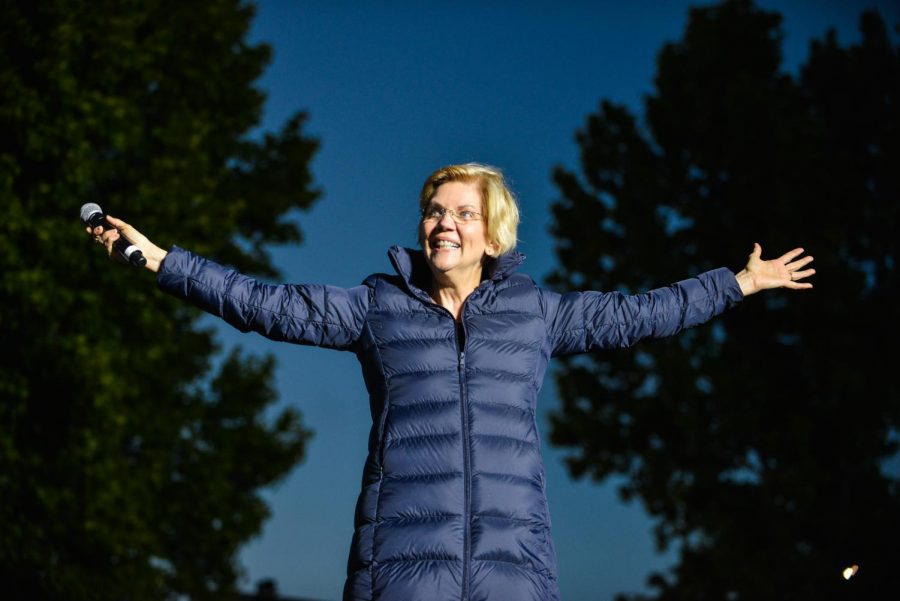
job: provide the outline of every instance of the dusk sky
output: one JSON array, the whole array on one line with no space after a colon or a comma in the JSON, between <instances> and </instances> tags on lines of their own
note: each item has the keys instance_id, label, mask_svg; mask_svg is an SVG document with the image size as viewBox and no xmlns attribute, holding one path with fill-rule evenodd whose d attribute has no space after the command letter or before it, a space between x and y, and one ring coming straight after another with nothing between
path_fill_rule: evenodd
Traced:
<instances>
[{"instance_id":1,"label":"dusk sky","mask_svg":"<svg viewBox=\"0 0 900 601\"><path fill-rule=\"evenodd\" d=\"M655 57L664 42L680 39L691 3L679 1L563 3L405 3L297 2L261 1L250 40L272 44L275 58L258 85L269 94L261 130L276 130L298 109L309 113L306 131L322 142L311 168L322 197L310 212L298 216L306 240L300 247L278 248L273 255L287 282L355 286L371 273L391 270L385 253L391 244L416 246L417 192L428 173L445 164L478 161L503 168L519 199L522 213L519 250L528 257L522 269L540 282L555 266L549 207L558 194L550 179L554 165L577 169L579 151L573 136L602 98L621 103L640 115L643 95L651 92ZM271 342L255 334L242 334L207 317L220 331L224 346L239 344L248 352L276 354L280 407L295 406L315 433L305 460L281 484L265 492L273 513L261 536L244 549L240 557L248 573L243 587L250 590L260 578L275 578L281 594L337 601L341 595L370 422L367 396L356 358L350 354ZM646 576L673 563L674 551L659 555L654 548L650 521L639 503L624 505L616 495L616 482L573 482L562 465L566 450L550 448L545 439L543 449L562 597L568 601L611 600L615 593L644 591ZM809 40L835 26L842 44L854 42L859 11L876 5L890 25L900 23L898 3L799 0L758 4L783 13L785 70L792 71L807 57ZM541 436L548 435L546 413L559 406L551 373L540 396ZM713 261L737 271L745 256L720 257ZM191 249L191 240L178 240L178 245ZM763 249L767 256L789 249Z\"/></svg>"}]
</instances>

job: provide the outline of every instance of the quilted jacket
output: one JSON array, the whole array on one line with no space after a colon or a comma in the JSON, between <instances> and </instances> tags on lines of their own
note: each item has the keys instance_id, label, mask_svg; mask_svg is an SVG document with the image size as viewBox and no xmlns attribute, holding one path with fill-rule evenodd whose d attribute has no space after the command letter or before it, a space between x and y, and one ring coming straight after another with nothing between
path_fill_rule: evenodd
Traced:
<instances>
[{"instance_id":1,"label":"quilted jacket","mask_svg":"<svg viewBox=\"0 0 900 601\"><path fill-rule=\"evenodd\" d=\"M497 259L479 287L466 299L459 324L427 295L430 274L421 251L393 247L388 253L397 275L373 274L362 285L348 289L319 285L267 285L174 246L157 274L160 288L220 317L242 331L256 331L270 338L355 352L360 362L369 395L372 425L344 591L344 601L554 601L559 595L535 405L550 357L613 347L626 347L643 338L666 336L706 321L743 298L733 273L723 267L642 295L593 292L561 294L538 288L530 277L514 272L524 258L514 251Z\"/></svg>"}]
</instances>

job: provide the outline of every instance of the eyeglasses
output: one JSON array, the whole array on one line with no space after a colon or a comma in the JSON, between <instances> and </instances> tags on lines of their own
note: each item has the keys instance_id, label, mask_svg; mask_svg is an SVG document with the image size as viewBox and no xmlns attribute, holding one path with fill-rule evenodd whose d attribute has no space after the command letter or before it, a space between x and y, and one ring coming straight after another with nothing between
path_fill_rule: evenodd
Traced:
<instances>
[{"instance_id":1,"label":"eyeglasses","mask_svg":"<svg viewBox=\"0 0 900 601\"><path fill-rule=\"evenodd\" d=\"M422 221L440 221L448 213L454 221L459 224L463 224L475 221L481 220L482 216L481 213L468 209L457 210L445 208L435 205L431 205L422 211Z\"/></svg>"}]
</instances>

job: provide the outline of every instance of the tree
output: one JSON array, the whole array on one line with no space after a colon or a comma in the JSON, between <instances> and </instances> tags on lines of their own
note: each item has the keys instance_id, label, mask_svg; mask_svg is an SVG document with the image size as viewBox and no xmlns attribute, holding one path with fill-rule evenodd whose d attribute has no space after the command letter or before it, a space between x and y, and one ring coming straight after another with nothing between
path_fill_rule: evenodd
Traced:
<instances>
[{"instance_id":1,"label":"tree","mask_svg":"<svg viewBox=\"0 0 900 601\"><path fill-rule=\"evenodd\" d=\"M268 512L259 490L282 477L302 458L309 433L295 410L271 411L273 358L246 356L238 348L219 361L213 330L200 327L198 312L154 291L148 276L112 264L88 240L77 217L81 204L93 201L149 232L163 245L181 241L198 252L262 277L278 276L266 249L271 245L300 242L301 235L290 211L307 209L317 197L308 166L318 144L301 132L306 115L298 113L277 133L253 142L248 134L259 121L264 95L253 86L270 56L270 48L246 42L254 7L237 0L186 3L164 0L114 2L46 0L38 3L3 0L0 35L0 200L4 214L0 227L0 561L4 593L30 599L95 599L226 598L235 589L237 548L258 532Z\"/></svg>"},{"instance_id":2,"label":"tree","mask_svg":"<svg viewBox=\"0 0 900 601\"><path fill-rule=\"evenodd\" d=\"M604 100L576 137L581 149L581 174L558 168L553 175L561 195L553 207L559 266L550 281L561 289L647 290L731 261L736 272L756 240L770 259L800 243L815 257L815 290L803 293L776 291L750 298L737 310L674 338L564 362L556 375L562 408L552 416L551 443L572 448L566 462L573 476L601 480L615 472L627 478L619 493L626 499L639 498L655 521L658 546L677 544L680 555L672 574L655 574L649 579L659 600L877 598L898 586L896 542L900 536L900 480L884 466L897 453L900 395L890 356L898 335L898 279L896 274L900 161L900 56L878 14L867 12L860 17L861 43L841 48L833 31L812 44L808 60L796 77L781 70L780 16L737 0L692 10L683 38L660 51L654 93L647 98L642 123L624 107ZM855 563L861 569L850 582L842 580L841 569Z\"/></svg>"}]
</instances>

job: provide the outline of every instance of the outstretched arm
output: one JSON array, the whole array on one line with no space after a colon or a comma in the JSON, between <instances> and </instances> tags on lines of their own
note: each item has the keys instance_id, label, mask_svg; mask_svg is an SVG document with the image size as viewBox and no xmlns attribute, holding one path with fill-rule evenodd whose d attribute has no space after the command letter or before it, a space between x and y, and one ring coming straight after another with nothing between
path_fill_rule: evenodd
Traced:
<instances>
[{"instance_id":1,"label":"outstretched arm","mask_svg":"<svg viewBox=\"0 0 900 601\"><path fill-rule=\"evenodd\" d=\"M720 268L680 282L642 294L628 295L616 292L576 292L563 295L542 291L553 356L585 352L600 348L627 347L642 339L668 336L711 319L751 294L770 288L809 289L813 284L798 281L814 274L814 269L802 269L814 259L810 256L798 258L804 252L802 248L796 248L775 259L762 261L760 244L754 244L747 266L736 275L728 269Z\"/></svg>"},{"instance_id":2,"label":"outstretched arm","mask_svg":"<svg viewBox=\"0 0 900 601\"><path fill-rule=\"evenodd\" d=\"M587 352L604 348L622 348L630 346L643 339L670 336L684 329L703 323L741 301L743 297L733 272L725 268L719 268L679 282L641 294L630 295L619 292L586 291L563 294L541 290L552 356Z\"/></svg>"},{"instance_id":3,"label":"outstretched arm","mask_svg":"<svg viewBox=\"0 0 900 601\"><path fill-rule=\"evenodd\" d=\"M775 259L769 260L761 260L762 249L758 243L754 243L753 250L749 256L748 262L745 268L735 276L743 294L747 296L763 290L782 287L792 289L809 289L813 287L811 283L798 281L815 274L815 269L800 270L813 261L813 256L797 258L804 253L804 248L796 248Z\"/></svg>"},{"instance_id":4,"label":"outstretched arm","mask_svg":"<svg viewBox=\"0 0 900 601\"><path fill-rule=\"evenodd\" d=\"M102 228L85 228L99 244L104 245L111 257L118 258L112 247L120 233L140 248L147 260L146 268L157 273L157 284L160 289L223 319L241 331L255 331L271 339L344 350L352 349L362 333L368 304L368 288L361 286L347 289L333 286L315 285L275 285L263 283L229 268L174 246L168 252L155 245L133 227L108 215L107 220L118 229L102 232Z\"/></svg>"}]
</instances>

